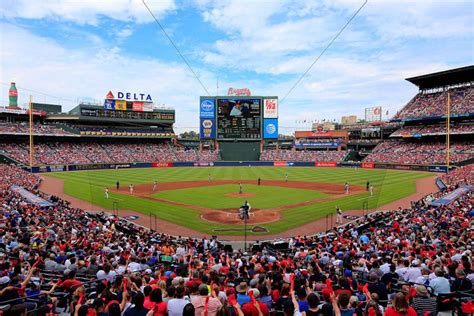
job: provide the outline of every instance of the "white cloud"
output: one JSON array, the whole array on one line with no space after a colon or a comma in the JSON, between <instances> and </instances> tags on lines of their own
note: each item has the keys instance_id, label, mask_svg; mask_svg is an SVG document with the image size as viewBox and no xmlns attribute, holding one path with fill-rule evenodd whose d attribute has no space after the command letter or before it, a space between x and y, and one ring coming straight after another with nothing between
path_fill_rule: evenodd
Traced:
<instances>
[{"instance_id":1,"label":"white cloud","mask_svg":"<svg viewBox=\"0 0 474 316\"><path fill-rule=\"evenodd\" d=\"M0 82L5 83L15 81L19 87L19 104L25 104L28 99L28 95L32 93L34 101L56 103L65 105L64 110L70 110L80 100L86 99L93 100L103 100L108 91L126 90L132 92L143 92L151 94L156 104L164 104L175 108L179 126L198 126L198 114L199 94L204 94L195 79L189 73L188 69L181 64L165 63L155 59L138 59L124 56L118 47L111 47L98 50L85 48L79 51L65 48L52 40L37 36L20 28L7 24L0 24L0 29L2 33L2 41L8 43L8 49L4 46L0 51ZM209 82L210 75L204 70L199 70L204 82ZM56 97L46 96L38 93L22 90L22 87L45 93ZM8 87L2 85L2 91L6 92ZM0 100L5 104L6 98L1 97Z\"/></svg>"},{"instance_id":2,"label":"white cloud","mask_svg":"<svg viewBox=\"0 0 474 316\"><path fill-rule=\"evenodd\" d=\"M100 16L106 16L113 19L123 21L133 21L137 23L146 23L152 21L152 18L144 6L141 0L2 0L0 6L0 16L7 18L44 19L73 21L74 23L97 25L99 21ZM147 0L147 3L155 15L161 16L165 13L177 9L173 0Z\"/></svg>"},{"instance_id":3,"label":"white cloud","mask_svg":"<svg viewBox=\"0 0 474 316\"><path fill-rule=\"evenodd\" d=\"M129 28L123 28L117 32L117 36L121 39L127 38L133 34L133 29Z\"/></svg>"}]
</instances>

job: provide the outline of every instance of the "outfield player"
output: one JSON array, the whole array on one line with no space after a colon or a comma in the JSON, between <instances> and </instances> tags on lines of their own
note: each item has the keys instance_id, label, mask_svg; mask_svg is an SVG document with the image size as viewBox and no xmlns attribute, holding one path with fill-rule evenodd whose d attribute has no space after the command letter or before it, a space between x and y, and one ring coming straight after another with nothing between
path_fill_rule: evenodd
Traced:
<instances>
[{"instance_id":1,"label":"outfield player","mask_svg":"<svg viewBox=\"0 0 474 316\"><path fill-rule=\"evenodd\" d=\"M133 195L134 189L134 188L133 184L130 184L129 187L129 192L132 196Z\"/></svg>"},{"instance_id":2,"label":"outfield player","mask_svg":"<svg viewBox=\"0 0 474 316\"><path fill-rule=\"evenodd\" d=\"M211 174L208 174L208 181L211 182L212 178L211 179Z\"/></svg>"},{"instance_id":3,"label":"outfield player","mask_svg":"<svg viewBox=\"0 0 474 316\"><path fill-rule=\"evenodd\" d=\"M243 187L241 183L239 183L239 194L243 194Z\"/></svg>"},{"instance_id":4,"label":"outfield player","mask_svg":"<svg viewBox=\"0 0 474 316\"><path fill-rule=\"evenodd\" d=\"M116 186L117 192L120 188L120 184L118 180L116 183Z\"/></svg>"},{"instance_id":5,"label":"outfield player","mask_svg":"<svg viewBox=\"0 0 474 316\"><path fill-rule=\"evenodd\" d=\"M154 193L157 189L157 185L158 186L156 179L153 183L153 187L152 190Z\"/></svg>"},{"instance_id":6,"label":"outfield player","mask_svg":"<svg viewBox=\"0 0 474 316\"><path fill-rule=\"evenodd\" d=\"M371 196L373 196L373 194L374 188L372 184L369 186L369 191Z\"/></svg>"},{"instance_id":7,"label":"outfield player","mask_svg":"<svg viewBox=\"0 0 474 316\"><path fill-rule=\"evenodd\" d=\"M107 186L104 191L104 195L106 199L109 199L109 190Z\"/></svg>"},{"instance_id":8,"label":"outfield player","mask_svg":"<svg viewBox=\"0 0 474 316\"><path fill-rule=\"evenodd\" d=\"M285 182L288 182L288 175L286 172L285 178Z\"/></svg>"}]
</instances>

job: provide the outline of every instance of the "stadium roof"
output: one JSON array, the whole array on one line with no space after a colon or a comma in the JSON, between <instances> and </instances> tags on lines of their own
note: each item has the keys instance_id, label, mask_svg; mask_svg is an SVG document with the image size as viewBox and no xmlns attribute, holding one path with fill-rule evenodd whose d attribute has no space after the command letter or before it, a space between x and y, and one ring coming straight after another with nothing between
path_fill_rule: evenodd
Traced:
<instances>
[{"instance_id":1,"label":"stadium roof","mask_svg":"<svg viewBox=\"0 0 474 316\"><path fill-rule=\"evenodd\" d=\"M470 82L474 82L474 65L443 71L425 75L408 78L406 80L418 86L420 90L435 88L452 85L460 84Z\"/></svg>"}]
</instances>

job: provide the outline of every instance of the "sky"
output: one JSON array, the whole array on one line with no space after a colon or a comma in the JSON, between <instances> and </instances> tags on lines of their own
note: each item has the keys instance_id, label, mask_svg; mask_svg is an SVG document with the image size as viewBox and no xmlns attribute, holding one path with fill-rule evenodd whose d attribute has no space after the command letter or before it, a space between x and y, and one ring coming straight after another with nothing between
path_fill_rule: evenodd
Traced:
<instances>
[{"instance_id":1,"label":"sky","mask_svg":"<svg viewBox=\"0 0 474 316\"><path fill-rule=\"evenodd\" d=\"M77 105L79 101L102 102L108 90L151 94L155 104L174 108L176 112L175 133L198 129L199 96L207 94L176 52L140 0L1 0L0 5L0 105L7 105L9 82L15 81L18 87L20 104L26 104L30 94L36 102L61 104L66 111ZM339 120L342 115L357 115L362 119L366 107L382 106L385 119L392 116L417 93L417 87L403 79L410 77L474 64L474 1L368 0L364 8L285 100L279 104L280 133L289 134L296 129L305 129L312 120ZM145 0L151 9L211 95L225 95L228 88L249 88L253 95L277 95L281 99L364 1L348 0L227 0Z\"/></svg>"}]
</instances>

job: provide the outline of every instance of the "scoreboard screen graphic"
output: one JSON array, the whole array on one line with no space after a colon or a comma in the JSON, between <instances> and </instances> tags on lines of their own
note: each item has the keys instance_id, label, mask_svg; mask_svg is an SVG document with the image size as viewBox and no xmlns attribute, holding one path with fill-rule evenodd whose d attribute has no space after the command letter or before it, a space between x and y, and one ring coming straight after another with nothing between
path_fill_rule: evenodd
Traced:
<instances>
[{"instance_id":1,"label":"scoreboard screen graphic","mask_svg":"<svg viewBox=\"0 0 474 316\"><path fill-rule=\"evenodd\" d=\"M199 120L201 128L200 138L203 140L215 139L220 140L252 140L273 139L278 138L278 96L233 96L201 96L199 102Z\"/></svg>"},{"instance_id":2,"label":"scoreboard screen graphic","mask_svg":"<svg viewBox=\"0 0 474 316\"><path fill-rule=\"evenodd\" d=\"M217 98L217 129L216 133L217 139L261 139L262 135L262 98L251 98L229 97L227 98Z\"/></svg>"}]
</instances>

